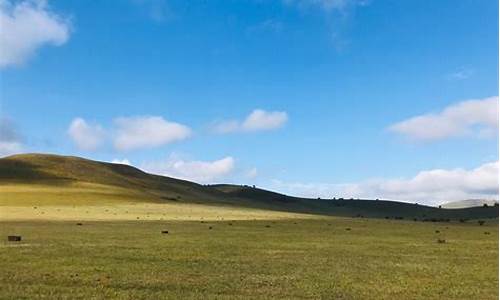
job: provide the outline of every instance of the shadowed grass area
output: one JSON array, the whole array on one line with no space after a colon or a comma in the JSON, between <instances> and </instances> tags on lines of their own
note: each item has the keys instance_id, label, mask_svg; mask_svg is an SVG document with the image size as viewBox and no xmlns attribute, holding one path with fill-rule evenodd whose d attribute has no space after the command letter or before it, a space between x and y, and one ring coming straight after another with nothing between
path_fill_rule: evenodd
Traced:
<instances>
[{"instance_id":1,"label":"shadowed grass area","mask_svg":"<svg viewBox=\"0 0 500 300\"><path fill-rule=\"evenodd\" d=\"M80 227L74 222L1 222L0 235L20 234L24 239L18 243L7 242L4 238L0 243L0 299L56 298L61 299L118 298L123 299L237 299L260 298L309 299L498 299L498 227L493 221L480 226L476 223L429 223L368 219L351 219L327 217L318 219L295 219L289 220L176 222L170 221L84 222ZM437 243L437 239L446 240L443 244ZM161 234L161 230L168 230L169 234Z\"/></svg>"}]
</instances>

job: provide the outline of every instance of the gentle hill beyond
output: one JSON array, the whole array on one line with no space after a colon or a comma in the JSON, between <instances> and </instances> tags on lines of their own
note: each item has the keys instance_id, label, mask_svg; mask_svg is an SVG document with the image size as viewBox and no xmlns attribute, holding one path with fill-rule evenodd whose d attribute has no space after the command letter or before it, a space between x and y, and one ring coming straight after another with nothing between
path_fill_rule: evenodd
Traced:
<instances>
[{"instance_id":1,"label":"gentle hill beyond","mask_svg":"<svg viewBox=\"0 0 500 300\"><path fill-rule=\"evenodd\" d=\"M273 211L354 217L367 217L437 221L491 218L498 218L498 206L478 207L455 209L445 209L401 202L378 200L325 200L298 198L247 186L231 185L202 185L187 181L156 175L149 174L131 166L94 161L77 157L42 154L21 154L0 159L0 206L63 205L87 205L114 204L122 202L175 203L203 204L218 207L229 207L254 208Z\"/></svg>"}]
</instances>

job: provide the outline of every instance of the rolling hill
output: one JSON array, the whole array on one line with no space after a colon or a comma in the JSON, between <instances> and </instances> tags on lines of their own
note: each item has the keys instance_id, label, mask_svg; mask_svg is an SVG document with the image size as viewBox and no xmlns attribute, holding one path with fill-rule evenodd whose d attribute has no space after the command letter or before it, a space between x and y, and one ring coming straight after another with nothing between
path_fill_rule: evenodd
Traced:
<instances>
[{"instance_id":1,"label":"rolling hill","mask_svg":"<svg viewBox=\"0 0 500 300\"><path fill-rule=\"evenodd\" d=\"M465 219L498 218L498 207L478 207L455 209L446 209L394 201L374 200L324 200L300 198L285 195L253 187L236 185L202 185L187 181L156 175L148 174L132 166L95 161L77 157L42 154L24 154L0 158L0 206L56 204L61 205L97 205L103 203L137 202L162 203L190 203L222 207L254 208L272 211L353 217L366 217L436 221Z\"/></svg>"}]
</instances>

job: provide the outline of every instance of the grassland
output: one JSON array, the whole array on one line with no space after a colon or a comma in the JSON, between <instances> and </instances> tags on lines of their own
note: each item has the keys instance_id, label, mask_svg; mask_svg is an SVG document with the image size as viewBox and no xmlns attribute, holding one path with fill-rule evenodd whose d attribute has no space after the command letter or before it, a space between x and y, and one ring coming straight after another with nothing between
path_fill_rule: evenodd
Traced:
<instances>
[{"instance_id":1,"label":"grassland","mask_svg":"<svg viewBox=\"0 0 500 300\"><path fill-rule=\"evenodd\" d=\"M21 243L2 241L0 245L0 299L110 299L249 299L253 298L316 299L498 299L498 226L493 222L488 222L483 226L473 223L424 223L420 222L328 217L309 219L222 221L130 221L84 222L81 227L72 222L49 222L45 221L1 222L0 235L19 234L24 237ZM446 243L438 244L436 239L445 239ZM161 230L168 230L169 234L161 234Z\"/></svg>"},{"instance_id":2,"label":"grassland","mask_svg":"<svg viewBox=\"0 0 500 300\"><path fill-rule=\"evenodd\" d=\"M147 174L131 167L91 161L85 159L47 155L23 155L0 160L0 299L297 299L498 299L498 207L450 210L396 202L352 200L322 201L295 198L254 188L230 185L204 186L175 179ZM6 235L22 235L22 242L7 242ZM421 222L426 218L446 218L447 222ZM479 226L478 218L486 222Z\"/></svg>"}]
</instances>

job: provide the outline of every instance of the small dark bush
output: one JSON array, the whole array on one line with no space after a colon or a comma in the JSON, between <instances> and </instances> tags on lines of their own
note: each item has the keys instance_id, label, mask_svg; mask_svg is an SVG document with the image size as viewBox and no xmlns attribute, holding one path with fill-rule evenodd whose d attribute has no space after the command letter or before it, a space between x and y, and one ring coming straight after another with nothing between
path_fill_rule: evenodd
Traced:
<instances>
[{"instance_id":1,"label":"small dark bush","mask_svg":"<svg viewBox=\"0 0 500 300\"><path fill-rule=\"evenodd\" d=\"M347 228L344 230L349 231L351 230L351 228Z\"/></svg>"},{"instance_id":2,"label":"small dark bush","mask_svg":"<svg viewBox=\"0 0 500 300\"><path fill-rule=\"evenodd\" d=\"M490 235L490 232L484 232L485 235Z\"/></svg>"},{"instance_id":3,"label":"small dark bush","mask_svg":"<svg viewBox=\"0 0 500 300\"><path fill-rule=\"evenodd\" d=\"M7 237L8 241L21 241L21 236L18 236L12 235Z\"/></svg>"},{"instance_id":4,"label":"small dark bush","mask_svg":"<svg viewBox=\"0 0 500 300\"><path fill-rule=\"evenodd\" d=\"M435 233L440 233L440 231L438 230L436 230Z\"/></svg>"},{"instance_id":5,"label":"small dark bush","mask_svg":"<svg viewBox=\"0 0 500 300\"><path fill-rule=\"evenodd\" d=\"M170 232L167 230L162 230L161 233L163 234L167 234Z\"/></svg>"},{"instance_id":6,"label":"small dark bush","mask_svg":"<svg viewBox=\"0 0 500 300\"><path fill-rule=\"evenodd\" d=\"M446 243L446 240L444 239L439 239L436 241L440 244Z\"/></svg>"},{"instance_id":7,"label":"small dark bush","mask_svg":"<svg viewBox=\"0 0 500 300\"><path fill-rule=\"evenodd\" d=\"M82 226L84 224L80 223L76 223L77 226Z\"/></svg>"},{"instance_id":8,"label":"small dark bush","mask_svg":"<svg viewBox=\"0 0 500 300\"><path fill-rule=\"evenodd\" d=\"M478 223L481 227L482 226L485 224L485 221L483 220L479 220Z\"/></svg>"}]
</instances>

